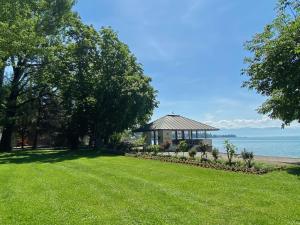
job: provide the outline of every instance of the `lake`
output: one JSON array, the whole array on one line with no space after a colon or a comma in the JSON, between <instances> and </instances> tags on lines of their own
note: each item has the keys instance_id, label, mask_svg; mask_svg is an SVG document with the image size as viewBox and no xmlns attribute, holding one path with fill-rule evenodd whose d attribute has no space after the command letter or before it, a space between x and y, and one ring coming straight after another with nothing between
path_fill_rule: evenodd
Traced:
<instances>
[{"instance_id":1,"label":"lake","mask_svg":"<svg viewBox=\"0 0 300 225\"><path fill-rule=\"evenodd\" d=\"M237 137L235 138L213 138L213 146L218 148L221 152L225 152L224 147L224 142L226 139L233 143L238 148L238 152L241 152L245 147L249 151L253 151L255 155L272 156L278 156L300 158L300 137Z\"/></svg>"}]
</instances>

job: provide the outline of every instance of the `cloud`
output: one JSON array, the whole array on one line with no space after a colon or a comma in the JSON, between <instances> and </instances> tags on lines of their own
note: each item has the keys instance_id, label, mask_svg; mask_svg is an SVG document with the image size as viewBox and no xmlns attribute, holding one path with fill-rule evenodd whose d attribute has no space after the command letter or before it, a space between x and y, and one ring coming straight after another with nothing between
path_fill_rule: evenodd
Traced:
<instances>
[{"instance_id":1,"label":"cloud","mask_svg":"<svg viewBox=\"0 0 300 225\"><path fill-rule=\"evenodd\" d=\"M193 17L195 13L199 11L199 9L200 9L205 5L203 4L207 1L195 0L191 0L193 1L190 1L185 12L184 13L181 18L183 22L189 22L193 21Z\"/></svg>"},{"instance_id":2,"label":"cloud","mask_svg":"<svg viewBox=\"0 0 300 225\"><path fill-rule=\"evenodd\" d=\"M282 123L280 120L273 120L266 116L264 116L260 119L242 119L224 120L214 121L210 120L205 122L206 123L219 128L222 129L229 129L248 128L266 128L277 127L281 127ZM291 124L290 128L300 127L299 123L295 122Z\"/></svg>"}]
</instances>

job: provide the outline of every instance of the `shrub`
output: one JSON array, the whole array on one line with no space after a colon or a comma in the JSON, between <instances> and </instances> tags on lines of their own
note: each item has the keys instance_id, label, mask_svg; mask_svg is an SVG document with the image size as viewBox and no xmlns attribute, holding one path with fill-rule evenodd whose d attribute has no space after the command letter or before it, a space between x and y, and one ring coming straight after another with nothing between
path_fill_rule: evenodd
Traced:
<instances>
[{"instance_id":1,"label":"shrub","mask_svg":"<svg viewBox=\"0 0 300 225\"><path fill-rule=\"evenodd\" d=\"M175 157L177 157L180 150L178 146L175 148Z\"/></svg>"},{"instance_id":2,"label":"shrub","mask_svg":"<svg viewBox=\"0 0 300 225\"><path fill-rule=\"evenodd\" d=\"M213 148L212 152L212 156L213 156L215 162L218 160L219 156L219 150L217 148Z\"/></svg>"},{"instance_id":3,"label":"shrub","mask_svg":"<svg viewBox=\"0 0 300 225\"><path fill-rule=\"evenodd\" d=\"M171 145L171 143L167 141L168 142L164 142L161 147L163 147L161 148L165 151L168 151Z\"/></svg>"},{"instance_id":4,"label":"shrub","mask_svg":"<svg viewBox=\"0 0 300 225\"><path fill-rule=\"evenodd\" d=\"M179 159L184 161L188 159L184 156L181 156Z\"/></svg>"},{"instance_id":5,"label":"shrub","mask_svg":"<svg viewBox=\"0 0 300 225\"><path fill-rule=\"evenodd\" d=\"M128 152L132 151L133 147L131 143L127 142L122 142L118 144L117 149L126 153L127 152Z\"/></svg>"},{"instance_id":6,"label":"shrub","mask_svg":"<svg viewBox=\"0 0 300 225\"><path fill-rule=\"evenodd\" d=\"M153 155L157 155L157 154L160 150L160 149L159 145L149 145L146 149L148 153L152 153Z\"/></svg>"},{"instance_id":7,"label":"shrub","mask_svg":"<svg viewBox=\"0 0 300 225\"><path fill-rule=\"evenodd\" d=\"M122 136L121 133L115 133L109 137L109 139L107 147L111 149L117 149L118 145L122 142L121 139Z\"/></svg>"},{"instance_id":8,"label":"shrub","mask_svg":"<svg viewBox=\"0 0 300 225\"><path fill-rule=\"evenodd\" d=\"M201 153L201 161L206 160L207 160L207 153L209 146L205 144L201 143L200 145L196 147L197 151Z\"/></svg>"},{"instance_id":9,"label":"shrub","mask_svg":"<svg viewBox=\"0 0 300 225\"><path fill-rule=\"evenodd\" d=\"M190 149L188 153L189 153L189 156L193 159L194 159L197 153L197 152L196 148L191 148L193 149Z\"/></svg>"},{"instance_id":10,"label":"shrub","mask_svg":"<svg viewBox=\"0 0 300 225\"><path fill-rule=\"evenodd\" d=\"M180 152L181 151L183 154L184 157L184 152L187 152L189 149L189 147L186 141L184 140L180 141L180 142L178 146Z\"/></svg>"},{"instance_id":11,"label":"shrub","mask_svg":"<svg viewBox=\"0 0 300 225\"><path fill-rule=\"evenodd\" d=\"M244 160L247 167L250 168L252 167L252 161L254 157L254 156L253 152L250 152L245 149L241 152L241 155L243 159Z\"/></svg>"},{"instance_id":12,"label":"shrub","mask_svg":"<svg viewBox=\"0 0 300 225\"><path fill-rule=\"evenodd\" d=\"M205 168L211 168L229 171L235 172L239 172L257 174L263 174L276 170L282 169L285 167L275 167L270 165L258 164L253 164L252 168L247 168L243 166L242 167L241 161L238 161L234 163L230 166L222 161L215 163L209 161L204 163L196 160L190 160L188 159L184 156L177 158L162 156L156 156L152 155L152 156L140 154L128 154L127 152L126 156L135 157L146 159L158 160L166 162L188 164Z\"/></svg>"},{"instance_id":13,"label":"shrub","mask_svg":"<svg viewBox=\"0 0 300 225\"><path fill-rule=\"evenodd\" d=\"M151 145L147 148L149 148L149 152L152 152L154 154L152 155L157 155L160 151L161 149L159 145Z\"/></svg>"},{"instance_id":14,"label":"shrub","mask_svg":"<svg viewBox=\"0 0 300 225\"><path fill-rule=\"evenodd\" d=\"M226 139L224 143L226 151L229 165L231 166L232 164L232 160L234 155L236 151L236 146L231 143L227 140Z\"/></svg>"},{"instance_id":15,"label":"shrub","mask_svg":"<svg viewBox=\"0 0 300 225\"><path fill-rule=\"evenodd\" d=\"M165 142L161 145L161 147L162 151L167 152L168 152L168 153L170 157L169 147L170 149L171 143L167 141Z\"/></svg>"},{"instance_id":16,"label":"shrub","mask_svg":"<svg viewBox=\"0 0 300 225\"><path fill-rule=\"evenodd\" d=\"M133 140L132 143L134 147L141 147L145 145L146 141L146 137L144 136L142 136L138 138Z\"/></svg>"},{"instance_id":17,"label":"shrub","mask_svg":"<svg viewBox=\"0 0 300 225\"><path fill-rule=\"evenodd\" d=\"M148 154L151 153L152 147L151 149L151 145L147 145L149 146L145 146L144 150L146 151L144 152Z\"/></svg>"}]
</instances>

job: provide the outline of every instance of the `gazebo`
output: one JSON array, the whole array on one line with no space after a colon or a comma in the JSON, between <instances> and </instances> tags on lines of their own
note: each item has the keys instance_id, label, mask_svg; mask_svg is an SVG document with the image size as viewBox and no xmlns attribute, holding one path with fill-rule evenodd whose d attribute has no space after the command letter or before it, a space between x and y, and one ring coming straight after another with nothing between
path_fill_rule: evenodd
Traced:
<instances>
[{"instance_id":1,"label":"gazebo","mask_svg":"<svg viewBox=\"0 0 300 225\"><path fill-rule=\"evenodd\" d=\"M208 144L206 145L212 146L212 140L207 138L207 132L218 131L219 129L199 122L191 119L189 119L179 115L167 115L150 123L134 131L135 133L142 132L146 137L146 141L147 145L160 145L164 143L169 142L171 146L175 146L182 140L186 140L189 144L193 145L197 145L201 143Z\"/></svg>"}]
</instances>

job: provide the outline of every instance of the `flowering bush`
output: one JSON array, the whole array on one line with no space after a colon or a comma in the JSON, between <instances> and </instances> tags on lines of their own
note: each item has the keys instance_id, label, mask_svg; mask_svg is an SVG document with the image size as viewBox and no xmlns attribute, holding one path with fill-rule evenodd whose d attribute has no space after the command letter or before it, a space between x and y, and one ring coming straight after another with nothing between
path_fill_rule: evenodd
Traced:
<instances>
[{"instance_id":1,"label":"flowering bush","mask_svg":"<svg viewBox=\"0 0 300 225\"><path fill-rule=\"evenodd\" d=\"M135 157L143 159L159 160L165 162L176 163L194 165L192 166L197 166L205 168L210 168L214 169L221 170L236 172L240 172L254 174L264 174L275 170L282 169L282 167L262 167L262 166L258 164L250 168L240 165L242 164L236 163L231 165L231 166L227 164L219 162L205 161L204 162L195 160L193 159L188 159L185 157L181 157L179 158L175 157L163 156L139 154L140 155L134 154L126 154L126 156Z\"/></svg>"}]
</instances>

